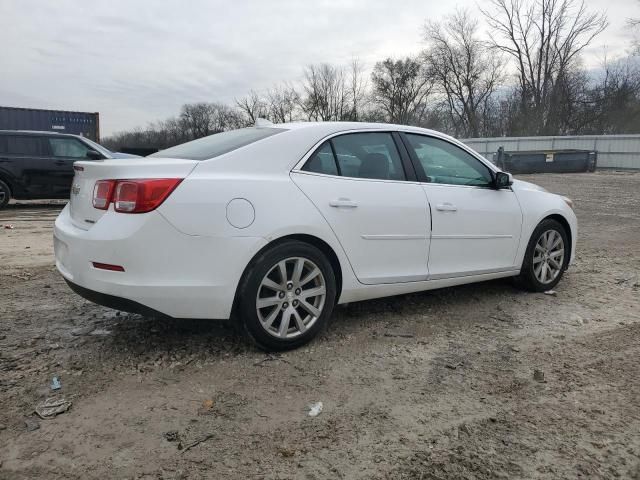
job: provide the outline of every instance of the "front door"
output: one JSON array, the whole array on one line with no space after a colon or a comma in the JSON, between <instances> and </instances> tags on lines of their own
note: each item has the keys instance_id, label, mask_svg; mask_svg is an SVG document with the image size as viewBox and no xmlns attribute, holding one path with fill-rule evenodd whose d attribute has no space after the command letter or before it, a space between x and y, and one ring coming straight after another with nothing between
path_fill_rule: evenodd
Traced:
<instances>
[{"instance_id":1,"label":"front door","mask_svg":"<svg viewBox=\"0 0 640 480\"><path fill-rule=\"evenodd\" d=\"M421 185L415 181L407 181L402 162L392 135L385 132L344 134L327 141L315 151L302 169L292 173L292 179L311 200L329 224L343 247L359 281L366 284L394 283L426 280L430 222L428 205Z\"/></svg>"},{"instance_id":2,"label":"front door","mask_svg":"<svg viewBox=\"0 0 640 480\"><path fill-rule=\"evenodd\" d=\"M521 233L522 217L521 210L514 192L509 189L495 190L492 186L492 178L489 168L465 150L443 139L422 135L406 133L404 137L417 162L418 173L424 181L422 185L429 201L432 214L431 246L428 263L430 279L434 279L513 270Z\"/></svg>"}]
</instances>

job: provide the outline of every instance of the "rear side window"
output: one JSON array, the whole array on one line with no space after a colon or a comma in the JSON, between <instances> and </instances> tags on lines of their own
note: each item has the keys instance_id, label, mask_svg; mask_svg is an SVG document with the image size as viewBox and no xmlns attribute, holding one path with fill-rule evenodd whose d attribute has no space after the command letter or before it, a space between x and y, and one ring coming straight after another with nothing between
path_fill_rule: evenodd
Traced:
<instances>
[{"instance_id":1,"label":"rear side window","mask_svg":"<svg viewBox=\"0 0 640 480\"><path fill-rule=\"evenodd\" d=\"M48 138L53 156L57 157L78 158L86 158L89 148L79 141L71 138Z\"/></svg>"},{"instance_id":2,"label":"rear side window","mask_svg":"<svg viewBox=\"0 0 640 480\"><path fill-rule=\"evenodd\" d=\"M335 137L321 145L303 166L302 170L317 173L347 177L388 180L406 180L400 156L391 133L385 132L365 132L348 134Z\"/></svg>"},{"instance_id":3,"label":"rear side window","mask_svg":"<svg viewBox=\"0 0 640 480\"><path fill-rule=\"evenodd\" d=\"M338 175L338 172L335 158L329 141L326 141L321 147L316 150L303 167L303 170L316 173L320 173L330 175Z\"/></svg>"},{"instance_id":4,"label":"rear side window","mask_svg":"<svg viewBox=\"0 0 640 480\"><path fill-rule=\"evenodd\" d=\"M232 151L255 142L282 132L286 131L286 129L278 128L259 128L252 127L224 132L202 138L157 152L148 157L164 157L197 160L205 160L213 158Z\"/></svg>"},{"instance_id":5,"label":"rear side window","mask_svg":"<svg viewBox=\"0 0 640 480\"><path fill-rule=\"evenodd\" d=\"M6 153L15 155L30 156L44 156L48 155L48 150L42 138L34 136L15 136L11 135L6 137Z\"/></svg>"}]
</instances>

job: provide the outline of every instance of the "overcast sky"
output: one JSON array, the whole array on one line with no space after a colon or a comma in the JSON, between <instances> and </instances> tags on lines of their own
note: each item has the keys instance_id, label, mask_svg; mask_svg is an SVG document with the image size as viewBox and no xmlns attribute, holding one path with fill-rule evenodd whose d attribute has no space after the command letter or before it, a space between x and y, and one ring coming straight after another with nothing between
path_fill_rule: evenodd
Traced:
<instances>
[{"instance_id":1,"label":"overcast sky","mask_svg":"<svg viewBox=\"0 0 640 480\"><path fill-rule=\"evenodd\" d=\"M183 103L201 101L231 102L251 89L265 89L282 80L299 81L304 65L321 62L346 63L356 56L369 68L378 60L390 56L405 56L422 50L421 32L425 19L438 20L458 6L477 10L484 0L277 0L103 0L80 1L0 0L0 105L100 112L102 136L177 114ZM604 56L624 55L630 44L630 32L624 27L628 17L640 17L640 0L585 0L589 8L607 11L610 26L585 54L587 65L598 65Z\"/></svg>"}]
</instances>

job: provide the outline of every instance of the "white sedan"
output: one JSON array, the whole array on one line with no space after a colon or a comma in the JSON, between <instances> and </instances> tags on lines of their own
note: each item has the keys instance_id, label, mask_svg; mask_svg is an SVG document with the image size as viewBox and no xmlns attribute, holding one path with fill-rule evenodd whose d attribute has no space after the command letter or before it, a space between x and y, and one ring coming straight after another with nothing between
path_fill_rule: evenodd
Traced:
<instances>
[{"instance_id":1,"label":"white sedan","mask_svg":"<svg viewBox=\"0 0 640 480\"><path fill-rule=\"evenodd\" d=\"M142 159L77 162L70 202L56 219L54 235L56 266L73 290L94 302L126 311L183 318L234 319L261 348L274 350L298 347L311 339L327 324L335 305L504 277L515 277L522 286L535 292L553 289L574 257L578 223L570 200L529 183L515 180L457 140L432 130L397 125L354 123L298 123L268 124L221 133L173 147Z\"/></svg>"}]
</instances>

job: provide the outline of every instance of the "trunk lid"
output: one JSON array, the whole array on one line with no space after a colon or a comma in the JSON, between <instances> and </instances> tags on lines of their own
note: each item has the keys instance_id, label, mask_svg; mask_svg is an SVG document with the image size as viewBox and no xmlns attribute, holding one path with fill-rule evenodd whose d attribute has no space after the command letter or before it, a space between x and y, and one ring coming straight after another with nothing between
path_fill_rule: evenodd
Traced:
<instances>
[{"instance_id":1,"label":"trunk lid","mask_svg":"<svg viewBox=\"0 0 640 480\"><path fill-rule=\"evenodd\" d=\"M194 160L188 160L164 158L132 158L130 159L110 159L98 161L79 161L74 163L75 174L72 185L69 205L72 222L75 226L84 230L89 230L107 211L93 208L93 192L96 181L108 179L175 178L186 178L199 162Z\"/></svg>"}]
</instances>

